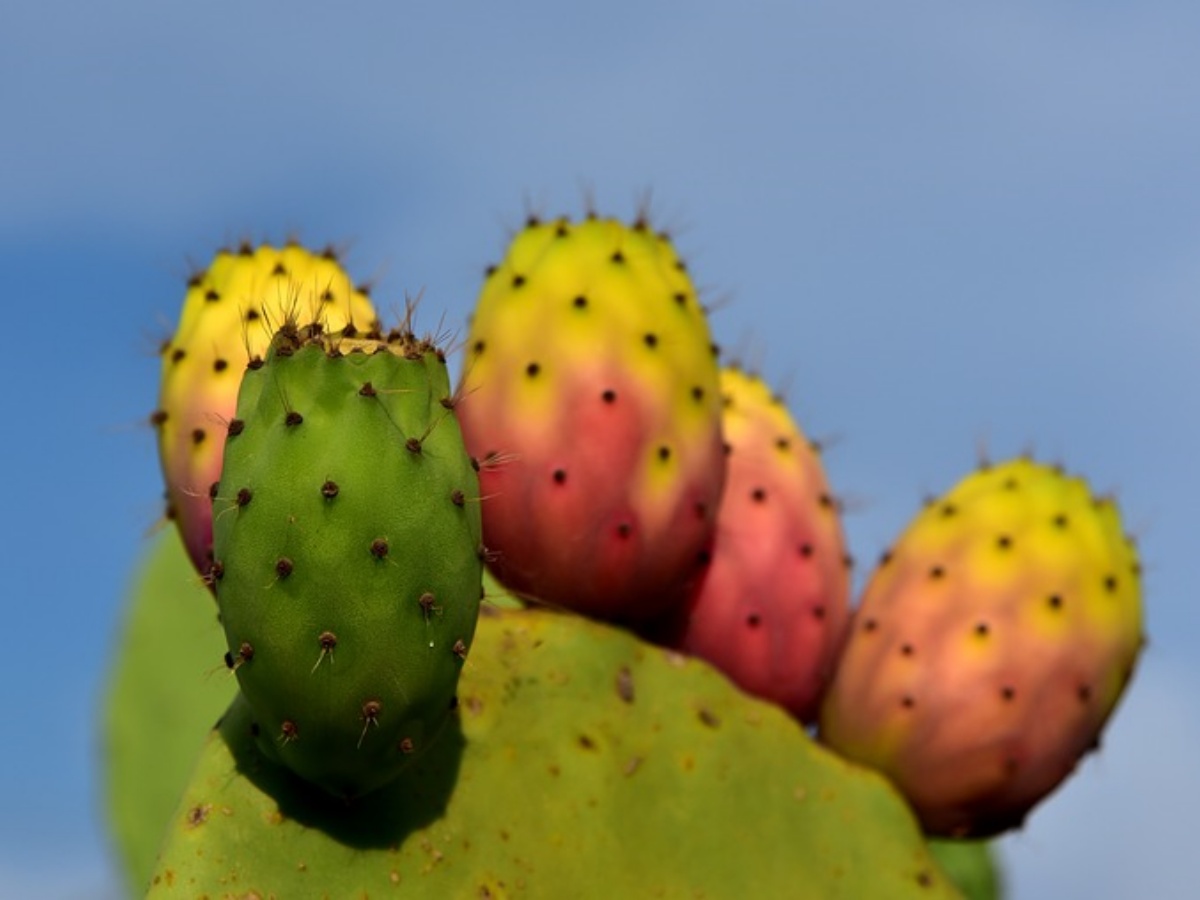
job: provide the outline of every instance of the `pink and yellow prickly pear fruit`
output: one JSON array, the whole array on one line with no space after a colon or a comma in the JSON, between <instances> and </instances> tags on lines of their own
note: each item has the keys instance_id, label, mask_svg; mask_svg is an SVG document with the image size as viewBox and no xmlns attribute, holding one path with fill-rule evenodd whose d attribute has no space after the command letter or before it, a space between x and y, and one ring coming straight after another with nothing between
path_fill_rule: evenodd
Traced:
<instances>
[{"instance_id":1,"label":"pink and yellow prickly pear fruit","mask_svg":"<svg viewBox=\"0 0 1200 900\"><path fill-rule=\"evenodd\" d=\"M848 558L837 507L815 446L803 435L784 405L763 381L734 368L725 368L720 377L728 470L710 561L670 643L715 665L746 691L782 705L804 722L813 721L845 636L850 616Z\"/></svg>"},{"instance_id":2,"label":"pink and yellow prickly pear fruit","mask_svg":"<svg viewBox=\"0 0 1200 900\"><path fill-rule=\"evenodd\" d=\"M501 582L522 595L605 619L630 622L651 618L681 599L711 537L724 477L716 362L706 319L684 265L667 239L644 225L591 217L584 221L530 222L513 241L502 263L489 271L473 319L458 413L469 451L480 461L485 540Z\"/></svg>"},{"instance_id":3,"label":"pink and yellow prickly pear fruit","mask_svg":"<svg viewBox=\"0 0 1200 900\"><path fill-rule=\"evenodd\" d=\"M1094 746L1129 681L1143 640L1139 563L1111 499L1093 498L1085 481L1024 458L979 470L920 513L880 564L868 585L820 717L821 740L845 756L881 770L906 794L929 834L985 837L1020 825L1029 810L1059 784Z\"/></svg>"},{"instance_id":4,"label":"pink and yellow prickly pear fruit","mask_svg":"<svg viewBox=\"0 0 1200 900\"><path fill-rule=\"evenodd\" d=\"M279 248L244 244L236 251L220 250L208 269L191 277L176 334L163 348L159 405L151 420L157 429L160 461L166 481L167 515L176 522L191 561L206 578L212 563L212 489L219 479L226 433L241 426L234 417L239 387L246 368L261 365L274 332L287 321L316 322L333 331L349 326L377 328L376 316L368 297L355 287L330 250L318 256L294 244Z\"/></svg>"}]
</instances>

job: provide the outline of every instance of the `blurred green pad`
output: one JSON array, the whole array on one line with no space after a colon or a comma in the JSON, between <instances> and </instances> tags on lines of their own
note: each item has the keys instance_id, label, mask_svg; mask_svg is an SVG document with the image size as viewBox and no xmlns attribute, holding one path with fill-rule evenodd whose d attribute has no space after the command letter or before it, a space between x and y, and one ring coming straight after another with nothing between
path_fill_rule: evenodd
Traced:
<instances>
[{"instance_id":1,"label":"blurred green pad","mask_svg":"<svg viewBox=\"0 0 1200 900\"><path fill-rule=\"evenodd\" d=\"M943 870L968 900L999 900L1003 895L1003 884L991 844L987 841L967 840L931 839L928 844Z\"/></svg>"},{"instance_id":2,"label":"blurred green pad","mask_svg":"<svg viewBox=\"0 0 1200 900\"><path fill-rule=\"evenodd\" d=\"M150 890L153 897L223 896L581 897L945 897L957 895L934 862L907 808L881 778L842 761L815 745L800 727L775 707L748 699L708 667L648 646L621 631L571 616L533 610L494 610L483 617L463 676L456 725L392 786L351 804L328 798L261 758L252 741L253 716L240 698L210 738L173 823Z\"/></svg>"},{"instance_id":3,"label":"blurred green pad","mask_svg":"<svg viewBox=\"0 0 1200 900\"><path fill-rule=\"evenodd\" d=\"M703 664L674 657L607 626L543 611L494 610L483 618L463 677L456 725L395 784L350 806L328 799L262 759L249 736L253 717L239 699L215 731L208 729L236 691L220 660L225 648L210 597L194 576L173 533L160 538L136 586L116 665L105 726L114 835L134 886L152 881L150 896L208 896L613 897L948 897L956 894L937 866L906 807L881 779L827 754L778 709L746 698ZM936 853L959 878L991 865L982 846ZM168 837L156 869L153 860L165 830ZM969 886L968 897L993 897Z\"/></svg>"},{"instance_id":4,"label":"blurred green pad","mask_svg":"<svg viewBox=\"0 0 1200 900\"><path fill-rule=\"evenodd\" d=\"M125 621L114 648L108 698L103 713L105 783L112 833L129 885L139 889L147 884L166 827L182 793L204 737L236 694L236 682L224 666L225 639L218 623L216 604L190 565L173 528L157 537L132 590Z\"/></svg>"}]
</instances>

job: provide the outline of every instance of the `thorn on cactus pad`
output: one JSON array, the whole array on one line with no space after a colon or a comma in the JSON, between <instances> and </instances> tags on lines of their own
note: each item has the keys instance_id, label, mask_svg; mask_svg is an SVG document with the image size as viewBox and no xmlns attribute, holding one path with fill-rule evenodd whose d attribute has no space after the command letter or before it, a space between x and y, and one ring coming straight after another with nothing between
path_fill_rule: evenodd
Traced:
<instances>
[{"instance_id":1,"label":"thorn on cactus pad","mask_svg":"<svg viewBox=\"0 0 1200 900\"><path fill-rule=\"evenodd\" d=\"M264 364L263 359L258 355L251 357L247 364L247 368L252 371L255 371L262 368Z\"/></svg>"},{"instance_id":2,"label":"thorn on cactus pad","mask_svg":"<svg viewBox=\"0 0 1200 900\"><path fill-rule=\"evenodd\" d=\"M523 286L526 282L525 276L518 274L514 274L512 279L511 284L513 288L519 288Z\"/></svg>"},{"instance_id":3,"label":"thorn on cactus pad","mask_svg":"<svg viewBox=\"0 0 1200 900\"><path fill-rule=\"evenodd\" d=\"M371 555L380 560L386 558L389 552L389 545L386 538L381 537L373 540L370 545L370 551Z\"/></svg>"},{"instance_id":4,"label":"thorn on cactus pad","mask_svg":"<svg viewBox=\"0 0 1200 900\"><path fill-rule=\"evenodd\" d=\"M413 753L415 749L415 745L412 739L406 737L401 740L398 745L398 750L403 754L407 755Z\"/></svg>"},{"instance_id":5,"label":"thorn on cactus pad","mask_svg":"<svg viewBox=\"0 0 1200 900\"><path fill-rule=\"evenodd\" d=\"M318 643L320 650L318 658L316 662L310 671L310 674L315 673L323 660L328 656L330 663L334 662L333 652L337 645L338 641L336 636L333 632L327 630L322 632L318 637Z\"/></svg>"},{"instance_id":6,"label":"thorn on cactus pad","mask_svg":"<svg viewBox=\"0 0 1200 900\"><path fill-rule=\"evenodd\" d=\"M646 333L643 337L643 341L648 348L653 349L657 347L658 343L658 338L656 334L652 333Z\"/></svg>"},{"instance_id":7,"label":"thorn on cactus pad","mask_svg":"<svg viewBox=\"0 0 1200 900\"><path fill-rule=\"evenodd\" d=\"M292 574L294 567L292 560L286 557L281 557L276 561L275 568L276 573L280 579L286 578Z\"/></svg>"},{"instance_id":8,"label":"thorn on cactus pad","mask_svg":"<svg viewBox=\"0 0 1200 900\"><path fill-rule=\"evenodd\" d=\"M200 428L196 428L192 432L191 436L193 444L198 446L203 443L206 437L206 433L204 429Z\"/></svg>"},{"instance_id":9,"label":"thorn on cactus pad","mask_svg":"<svg viewBox=\"0 0 1200 900\"><path fill-rule=\"evenodd\" d=\"M540 370L540 365L536 362L530 362L526 367L526 373L528 377L533 378L539 374Z\"/></svg>"},{"instance_id":10,"label":"thorn on cactus pad","mask_svg":"<svg viewBox=\"0 0 1200 900\"><path fill-rule=\"evenodd\" d=\"M298 739L298 726L291 720L284 719L281 725L281 732L277 739L279 743L286 745Z\"/></svg>"},{"instance_id":11,"label":"thorn on cactus pad","mask_svg":"<svg viewBox=\"0 0 1200 900\"><path fill-rule=\"evenodd\" d=\"M150 424L154 427L161 427L168 421L169 415L166 410L155 410L150 416L149 419Z\"/></svg>"},{"instance_id":12,"label":"thorn on cactus pad","mask_svg":"<svg viewBox=\"0 0 1200 900\"><path fill-rule=\"evenodd\" d=\"M285 426L290 427L294 427L303 423L303 416L298 411L292 410L287 413L285 417Z\"/></svg>"},{"instance_id":13,"label":"thorn on cactus pad","mask_svg":"<svg viewBox=\"0 0 1200 900\"><path fill-rule=\"evenodd\" d=\"M465 660L467 653L467 647L464 641L458 638L452 646L452 653L461 660Z\"/></svg>"},{"instance_id":14,"label":"thorn on cactus pad","mask_svg":"<svg viewBox=\"0 0 1200 900\"><path fill-rule=\"evenodd\" d=\"M337 497L339 493L339 486L333 480L326 480L321 487L321 493L324 498L328 500L331 500Z\"/></svg>"},{"instance_id":15,"label":"thorn on cactus pad","mask_svg":"<svg viewBox=\"0 0 1200 900\"><path fill-rule=\"evenodd\" d=\"M574 307L578 309L583 309L587 307L588 303L586 296L582 295L576 295L572 302Z\"/></svg>"},{"instance_id":16,"label":"thorn on cactus pad","mask_svg":"<svg viewBox=\"0 0 1200 900\"><path fill-rule=\"evenodd\" d=\"M171 355L171 362L177 364L185 358L187 352L182 348L176 348Z\"/></svg>"},{"instance_id":17,"label":"thorn on cactus pad","mask_svg":"<svg viewBox=\"0 0 1200 900\"><path fill-rule=\"evenodd\" d=\"M360 748L367 732L368 728L373 725L378 727L380 714L382 709L381 703L377 700L369 700L363 704L361 712L361 717L364 721L364 725L358 741L357 747Z\"/></svg>"},{"instance_id":18,"label":"thorn on cactus pad","mask_svg":"<svg viewBox=\"0 0 1200 900\"><path fill-rule=\"evenodd\" d=\"M242 488L237 492L236 499L236 505L239 507L245 507L251 502L253 495L249 488Z\"/></svg>"},{"instance_id":19,"label":"thorn on cactus pad","mask_svg":"<svg viewBox=\"0 0 1200 900\"><path fill-rule=\"evenodd\" d=\"M439 613L443 610L435 601L435 595L430 592L423 592L418 599L418 604L421 608L426 624L429 623L431 615L435 613Z\"/></svg>"},{"instance_id":20,"label":"thorn on cactus pad","mask_svg":"<svg viewBox=\"0 0 1200 900\"><path fill-rule=\"evenodd\" d=\"M262 316L261 311L250 307L245 314L245 319L247 323L258 321Z\"/></svg>"},{"instance_id":21,"label":"thorn on cactus pad","mask_svg":"<svg viewBox=\"0 0 1200 900\"><path fill-rule=\"evenodd\" d=\"M209 488L208 495L210 499L215 499L219 492L219 481L213 481Z\"/></svg>"}]
</instances>

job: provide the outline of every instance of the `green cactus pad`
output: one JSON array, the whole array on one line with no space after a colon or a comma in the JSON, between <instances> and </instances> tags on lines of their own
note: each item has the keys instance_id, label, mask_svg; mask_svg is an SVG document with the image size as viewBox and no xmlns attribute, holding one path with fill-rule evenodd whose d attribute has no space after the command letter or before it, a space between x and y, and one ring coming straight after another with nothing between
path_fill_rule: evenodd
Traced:
<instances>
[{"instance_id":1,"label":"green cactus pad","mask_svg":"<svg viewBox=\"0 0 1200 900\"><path fill-rule=\"evenodd\" d=\"M481 594L479 485L451 410L453 404L443 355L430 344L400 332L390 341L280 332L265 363L246 372L225 454L222 480L214 500L214 584L228 643L227 661L258 718L261 748L301 775L340 797L357 796L384 784L428 746L448 719L458 677L472 642Z\"/></svg>"},{"instance_id":2,"label":"green cactus pad","mask_svg":"<svg viewBox=\"0 0 1200 900\"><path fill-rule=\"evenodd\" d=\"M966 900L1000 900L1004 895L1004 883L1000 869L996 862L993 847L989 841L977 840L929 839L928 847L946 874L961 892Z\"/></svg>"},{"instance_id":3,"label":"green cactus pad","mask_svg":"<svg viewBox=\"0 0 1200 900\"><path fill-rule=\"evenodd\" d=\"M223 639L213 604L200 601L208 592L186 559L183 545L173 530L158 537L135 584L119 638L103 716L106 797L113 839L129 884L141 887L148 882L166 824L179 800L196 757L196 748L236 694L236 681L218 661Z\"/></svg>"},{"instance_id":4,"label":"green cactus pad","mask_svg":"<svg viewBox=\"0 0 1200 900\"><path fill-rule=\"evenodd\" d=\"M382 790L348 804L336 802L260 756L251 734L254 715L240 698L211 737L174 819L151 886L150 897L210 896L601 897L914 897L931 898L957 895L926 847L906 806L881 778L824 752L778 708L747 698L704 664L651 647L619 630L571 616L529 609L485 614L460 685L459 715L433 749Z\"/></svg>"}]
</instances>

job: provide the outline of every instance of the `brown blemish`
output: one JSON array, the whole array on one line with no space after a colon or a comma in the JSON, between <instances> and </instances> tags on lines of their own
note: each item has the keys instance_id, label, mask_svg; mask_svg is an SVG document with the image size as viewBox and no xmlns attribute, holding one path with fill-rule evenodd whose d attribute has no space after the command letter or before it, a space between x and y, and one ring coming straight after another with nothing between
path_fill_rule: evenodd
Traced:
<instances>
[{"instance_id":1,"label":"brown blemish","mask_svg":"<svg viewBox=\"0 0 1200 900\"><path fill-rule=\"evenodd\" d=\"M617 673L615 681L617 695L624 703L632 703L635 697L635 693L632 672L628 666L622 666Z\"/></svg>"}]
</instances>

